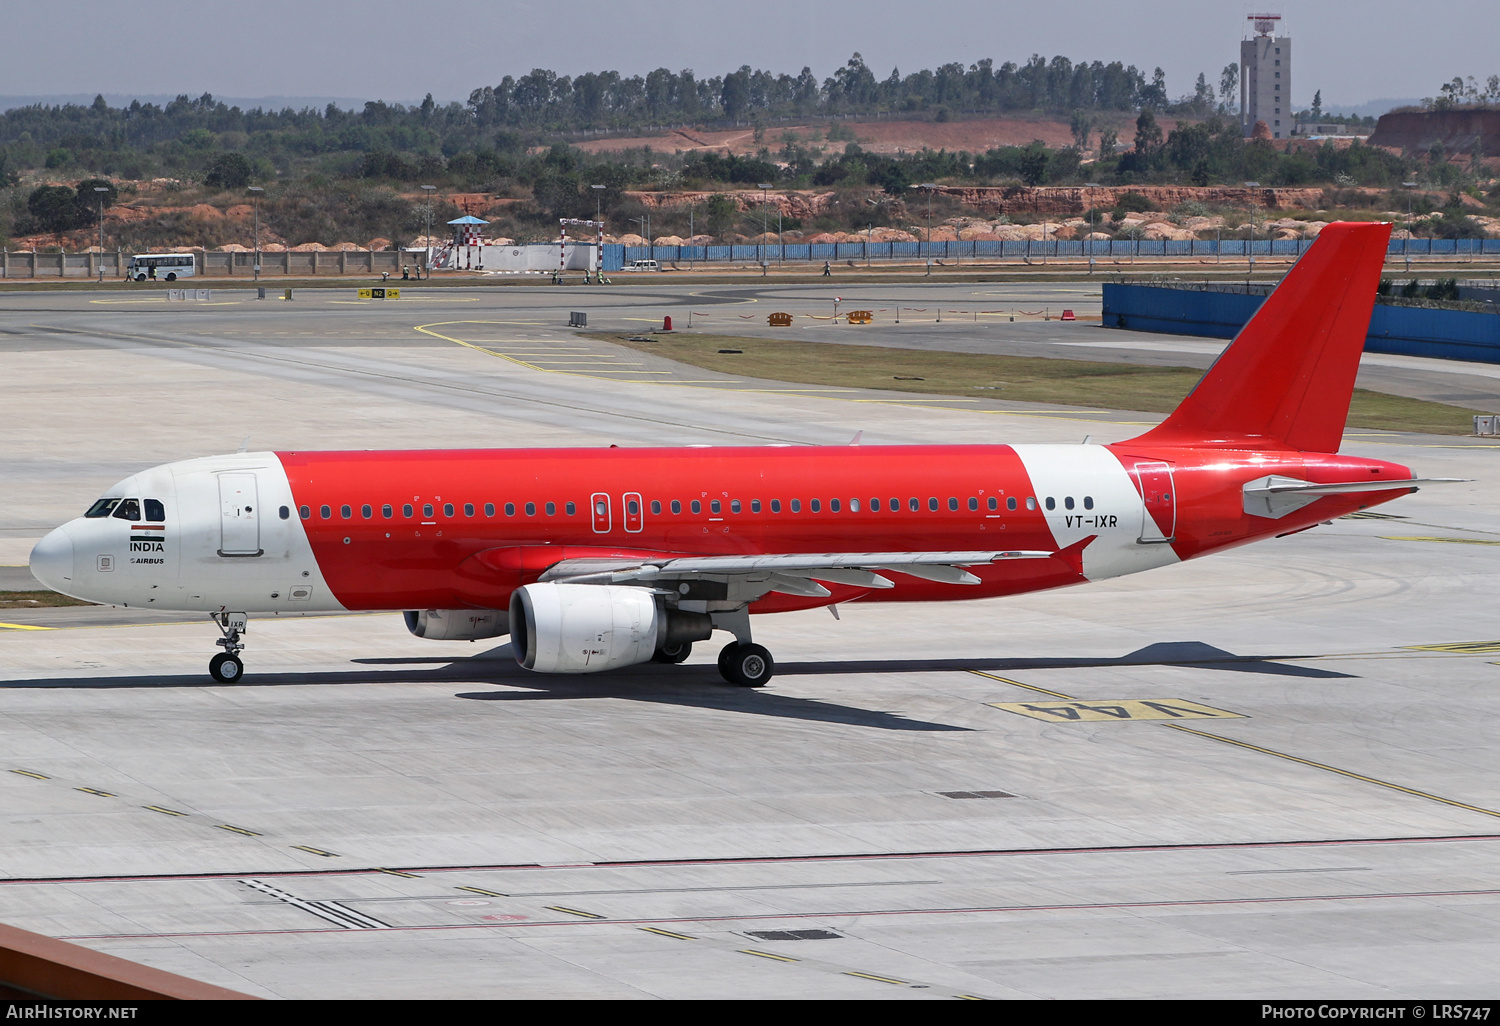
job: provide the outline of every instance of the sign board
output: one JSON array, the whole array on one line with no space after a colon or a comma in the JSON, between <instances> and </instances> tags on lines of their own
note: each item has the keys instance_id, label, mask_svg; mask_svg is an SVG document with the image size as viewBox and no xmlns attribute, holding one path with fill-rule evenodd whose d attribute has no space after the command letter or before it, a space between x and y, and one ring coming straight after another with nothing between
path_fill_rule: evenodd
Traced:
<instances>
[{"instance_id":1,"label":"sign board","mask_svg":"<svg viewBox=\"0 0 1500 1026\"><path fill-rule=\"evenodd\" d=\"M849 312L846 316L848 323L855 324L870 324L873 320L873 313L868 310L857 310Z\"/></svg>"},{"instance_id":2,"label":"sign board","mask_svg":"<svg viewBox=\"0 0 1500 1026\"><path fill-rule=\"evenodd\" d=\"M358 299L400 299L400 288L394 288L373 287L358 289Z\"/></svg>"},{"instance_id":3,"label":"sign board","mask_svg":"<svg viewBox=\"0 0 1500 1026\"><path fill-rule=\"evenodd\" d=\"M769 326L785 327L792 325L793 321L792 315L784 312L776 312L769 315L768 320Z\"/></svg>"}]
</instances>

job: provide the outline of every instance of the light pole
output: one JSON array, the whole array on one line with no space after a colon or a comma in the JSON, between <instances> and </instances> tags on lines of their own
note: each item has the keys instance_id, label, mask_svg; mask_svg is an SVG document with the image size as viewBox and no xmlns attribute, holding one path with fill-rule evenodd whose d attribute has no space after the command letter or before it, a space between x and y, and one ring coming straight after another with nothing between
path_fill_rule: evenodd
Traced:
<instances>
[{"instance_id":1,"label":"light pole","mask_svg":"<svg viewBox=\"0 0 1500 1026\"><path fill-rule=\"evenodd\" d=\"M757 187L763 191L763 230L760 242L760 259L764 277L767 272L767 263L763 251L766 236L768 232L768 191L772 184L768 183L758 183Z\"/></svg>"},{"instance_id":2,"label":"light pole","mask_svg":"<svg viewBox=\"0 0 1500 1026\"><path fill-rule=\"evenodd\" d=\"M107 187L96 186L92 188L96 194L98 201L99 237L99 260L98 281L102 285L104 272L103 268L104 260L104 226L103 203L104 194L109 191Z\"/></svg>"},{"instance_id":3,"label":"light pole","mask_svg":"<svg viewBox=\"0 0 1500 1026\"><path fill-rule=\"evenodd\" d=\"M1100 187L1100 183L1086 182L1085 187L1088 191L1088 218L1091 230L1089 234L1093 234L1096 228L1096 215L1093 190ZM1095 263L1092 248L1093 239L1085 239L1088 253L1089 274L1093 273Z\"/></svg>"},{"instance_id":4,"label":"light pole","mask_svg":"<svg viewBox=\"0 0 1500 1026\"><path fill-rule=\"evenodd\" d=\"M254 280L258 282L261 265L259 242L258 209L260 198L264 191L264 187L247 187L247 191L253 194L255 211L254 220L254 239L253 270Z\"/></svg>"},{"instance_id":5,"label":"light pole","mask_svg":"<svg viewBox=\"0 0 1500 1026\"><path fill-rule=\"evenodd\" d=\"M1406 227L1409 237L1403 240L1403 253L1406 273L1410 273L1410 257L1409 244L1411 231L1410 226L1412 214L1412 191L1419 183L1414 180L1401 183L1408 190L1408 215Z\"/></svg>"},{"instance_id":6,"label":"light pole","mask_svg":"<svg viewBox=\"0 0 1500 1026\"><path fill-rule=\"evenodd\" d=\"M602 184L591 184L590 188L594 191L596 198L596 231L597 247L595 272L596 276L602 273L603 262L602 247L603 228L602 223L602 192L606 187Z\"/></svg>"},{"instance_id":7,"label":"light pole","mask_svg":"<svg viewBox=\"0 0 1500 1026\"><path fill-rule=\"evenodd\" d=\"M1250 222L1250 238L1248 244L1248 274L1253 275L1254 267L1254 259L1253 244L1255 240L1254 208L1253 197L1248 197L1252 200L1249 206ZM1260 187L1260 183L1256 181L1247 181L1243 184L1249 189L1255 189Z\"/></svg>"},{"instance_id":8,"label":"light pole","mask_svg":"<svg viewBox=\"0 0 1500 1026\"><path fill-rule=\"evenodd\" d=\"M432 226L432 199L437 187L430 185L422 185L421 189L426 193L427 205L426 251L424 261L425 276L430 280L431 263L433 251L431 234Z\"/></svg>"},{"instance_id":9,"label":"light pole","mask_svg":"<svg viewBox=\"0 0 1500 1026\"><path fill-rule=\"evenodd\" d=\"M932 194L938 186L934 183L921 183L915 187L925 190L927 194L927 212L926 243L928 247L928 253L925 266L927 275L931 274L931 236Z\"/></svg>"}]
</instances>

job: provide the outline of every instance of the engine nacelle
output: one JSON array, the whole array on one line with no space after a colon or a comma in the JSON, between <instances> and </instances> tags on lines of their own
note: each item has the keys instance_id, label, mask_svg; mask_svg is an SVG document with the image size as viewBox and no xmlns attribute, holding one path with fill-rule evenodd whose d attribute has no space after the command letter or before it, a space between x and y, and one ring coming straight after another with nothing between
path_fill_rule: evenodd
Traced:
<instances>
[{"instance_id":1,"label":"engine nacelle","mask_svg":"<svg viewBox=\"0 0 1500 1026\"><path fill-rule=\"evenodd\" d=\"M499 610L470 610L408 610L403 613L409 632L418 637L433 640L465 640L470 641L504 636L511 630L506 612Z\"/></svg>"},{"instance_id":2,"label":"engine nacelle","mask_svg":"<svg viewBox=\"0 0 1500 1026\"><path fill-rule=\"evenodd\" d=\"M707 616L664 609L650 590L636 587L539 583L524 586L512 594L510 618L516 629L511 643L517 660L525 668L547 673L582 673L609 670L650 660L659 647L670 642L706 639L712 629Z\"/></svg>"}]
</instances>

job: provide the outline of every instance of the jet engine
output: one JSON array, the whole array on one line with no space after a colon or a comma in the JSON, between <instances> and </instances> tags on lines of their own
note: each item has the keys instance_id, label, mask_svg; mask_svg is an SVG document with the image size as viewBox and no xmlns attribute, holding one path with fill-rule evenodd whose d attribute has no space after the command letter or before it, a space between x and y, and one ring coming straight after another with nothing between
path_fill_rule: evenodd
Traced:
<instances>
[{"instance_id":1,"label":"jet engine","mask_svg":"<svg viewBox=\"0 0 1500 1026\"><path fill-rule=\"evenodd\" d=\"M500 610L407 610L404 614L406 624L412 635L431 640L476 640L498 637L508 634L510 629L507 614Z\"/></svg>"},{"instance_id":2,"label":"jet engine","mask_svg":"<svg viewBox=\"0 0 1500 1026\"><path fill-rule=\"evenodd\" d=\"M660 650L708 638L713 630L709 615L666 608L652 592L644 588L621 586L538 583L518 588L512 595L509 620L516 626L511 646L522 667L545 673L579 673L603 671L648 661Z\"/></svg>"}]
</instances>

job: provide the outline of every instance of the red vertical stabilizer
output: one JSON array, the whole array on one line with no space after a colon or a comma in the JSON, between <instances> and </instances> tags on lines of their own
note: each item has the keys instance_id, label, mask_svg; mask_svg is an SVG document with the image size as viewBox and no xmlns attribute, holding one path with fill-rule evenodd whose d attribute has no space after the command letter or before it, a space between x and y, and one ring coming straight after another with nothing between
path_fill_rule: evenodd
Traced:
<instances>
[{"instance_id":1,"label":"red vertical stabilizer","mask_svg":"<svg viewBox=\"0 0 1500 1026\"><path fill-rule=\"evenodd\" d=\"M1152 445L1275 448L1332 453L1338 451L1390 235L1389 223L1330 223L1186 398L1163 423L1133 441Z\"/></svg>"}]
</instances>

